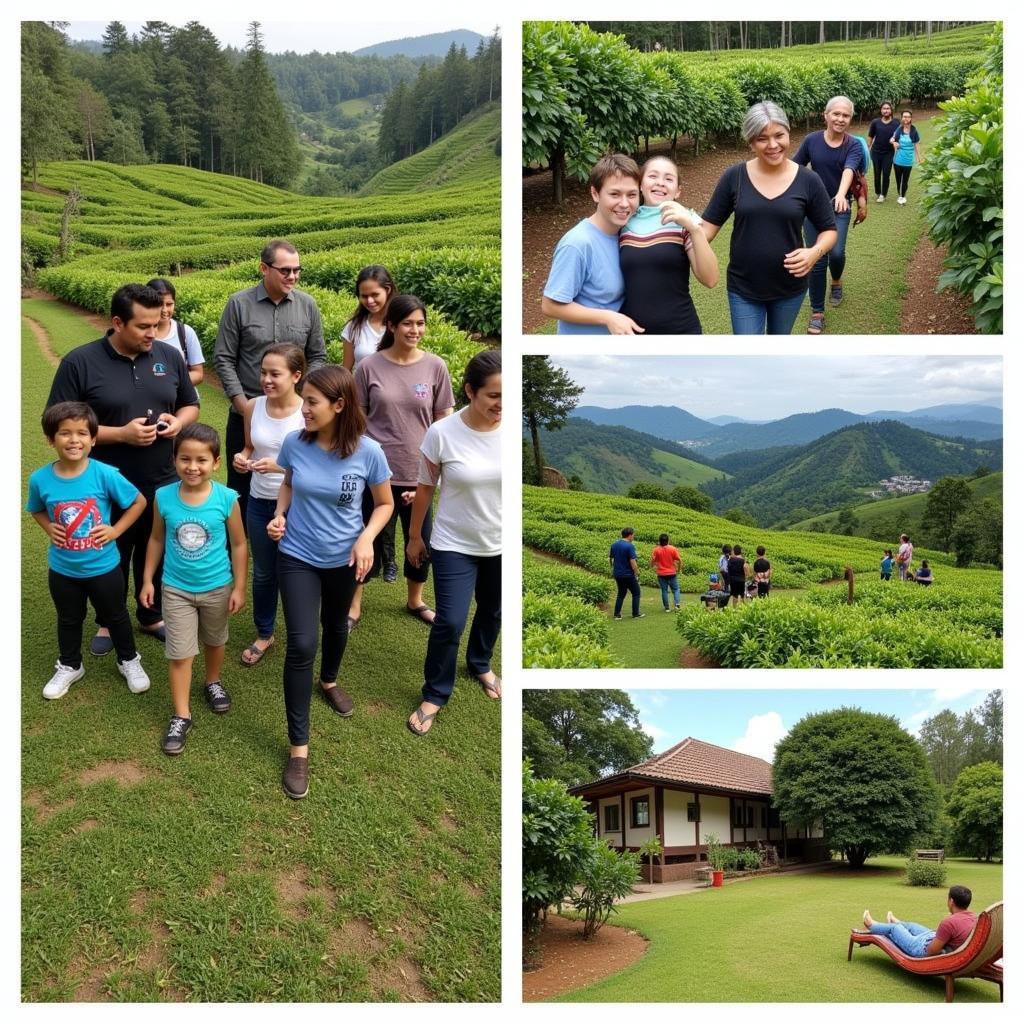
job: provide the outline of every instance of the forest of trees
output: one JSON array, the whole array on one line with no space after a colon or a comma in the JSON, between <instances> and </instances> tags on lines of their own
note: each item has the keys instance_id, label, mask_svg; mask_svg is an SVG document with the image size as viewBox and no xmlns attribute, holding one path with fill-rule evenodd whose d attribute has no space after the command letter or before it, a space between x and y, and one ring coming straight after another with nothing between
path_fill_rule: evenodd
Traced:
<instances>
[{"instance_id":1,"label":"forest of trees","mask_svg":"<svg viewBox=\"0 0 1024 1024\"><path fill-rule=\"evenodd\" d=\"M760 21L688 21L684 22L628 21L601 22L588 20L588 25L595 31L623 35L630 46L645 51L664 49L683 51L709 51L733 49L757 49L840 41L881 40L887 43L907 37L929 37L932 33L973 23L950 21L938 22L916 21L891 22L883 21Z\"/></svg>"},{"instance_id":2,"label":"forest of trees","mask_svg":"<svg viewBox=\"0 0 1024 1024\"><path fill-rule=\"evenodd\" d=\"M149 21L131 37L122 22L112 21L106 26L101 45L68 42L62 21L22 23L22 162L33 179L39 161L62 159L106 160L120 164L169 163L249 177L263 183L324 194L354 191L379 169L430 144L479 105L500 98L501 43L497 32L479 45L473 57L453 45L446 58L357 56L345 53L267 54L257 21L250 24L246 48L222 47L211 31L195 20L179 28L162 21ZM315 170L298 182L302 161L299 132L318 144ZM366 98L371 106L363 116L346 115L339 105L354 98ZM382 118L381 145L375 144L369 125Z\"/></svg>"},{"instance_id":3,"label":"forest of trees","mask_svg":"<svg viewBox=\"0 0 1024 1024\"><path fill-rule=\"evenodd\" d=\"M483 104L499 100L501 93L501 41L497 30L490 38L480 43L474 56L470 58L465 48L452 44L440 65L432 68L421 66L415 81L407 85L401 82L389 95L383 109L378 139L378 151L385 164L407 157L425 148L456 126L464 117Z\"/></svg>"},{"instance_id":4,"label":"forest of trees","mask_svg":"<svg viewBox=\"0 0 1024 1024\"><path fill-rule=\"evenodd\" d=\"M33 169L39 160L79 158L123 163L165 162L245 176L267 184L285 186L294 178L300 162L297 138L270 75L258 23L250 24L247 47L235 66L211 31L194 21L176 29L161 21L147 21L138 35L130 37L121 21L107 24L100 55L70 46L60 23L25 22L22 26L22 160Z\"/></svg>"}]
</instances>

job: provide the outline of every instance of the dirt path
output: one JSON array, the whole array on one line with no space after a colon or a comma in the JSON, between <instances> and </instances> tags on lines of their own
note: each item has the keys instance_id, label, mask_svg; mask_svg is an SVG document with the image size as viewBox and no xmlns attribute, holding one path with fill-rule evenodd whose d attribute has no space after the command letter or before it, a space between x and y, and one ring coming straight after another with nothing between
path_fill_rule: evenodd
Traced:
<instances>
[{"instance_id":1,"label":"dirt path","mask_svg":"<svg viewBox=\"0 0 1024 1024\"><path fill-rule=\"evenodd\" d=\"M554 247L560 237L579 220L594 212L587 184L574 181L565 182L563 207L556 207L551 198L551 171L544 171L524 178L522 182L523 214L523 333L535 332L547 322L540 310L540 299ZM944 254L924 236L907 269L908 294L901 322L901 334L977 334L966 298L951 292L935 293ZM737 145L725 145L693 157L689 143L680 143L678 154L684 202L700 210L706 205L721 174L728 166L749 157L749 148ZM791 132L791 153L795 151L807 132L801 129ZM918 120L927 120L942 113L936 109L915 112ZM866 122L855 126L855 134L865 134L868 126ZM668 152L667 145L652 146L651 152Z\"/></svg>"},{"instance_id":2,"label":"dirt path","mask_svg":"<svg viewBox=\"0 0 1024 1024\"><path fill-rule=\"evenodd\" d=\"M57 303L86 320L102 334L110 326L109 319L101 316L83 308L60 299L52 294L38 288L23 288L20 296L24 299L35 299Z\"/></svg>"},{"instance_id":3,"label":"dirt path","mask_svg":"<svg viewBox=\"0 0 1024 1024\"><path fill-rule=\"evenodd\" d=\"M29 326L35 338L36 344L44 358L51 366L55 367L59 365L60 357L52 347L48 334L39 322L28 316L22 317Z\"/></svg>"},{"instance_id":4,"label":"dirt path","mask_svg":"<svg viewBox=\"0 0 1024 1024\"><path fill-rule=\"evenodd\" d=\"M637 933L607 923L589 940L582 940L582 923L550 914L540 937L541 966L536 970L523 973L523 1000L527 1002L544 1001L565 992L583 987L619 971L640 959L646 951L649 942Z\"/></svg>"}]
</instances>

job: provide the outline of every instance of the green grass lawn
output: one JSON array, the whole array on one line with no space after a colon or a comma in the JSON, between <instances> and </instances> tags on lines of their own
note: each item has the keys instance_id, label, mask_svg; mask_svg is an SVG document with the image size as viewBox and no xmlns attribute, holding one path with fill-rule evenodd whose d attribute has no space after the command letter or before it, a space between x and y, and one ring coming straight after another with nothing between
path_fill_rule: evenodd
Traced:
<instances>
[{"instance_id":1,"label":"green grass lawn","mask_svg":"<svg viewBox=\"0 0 1024 1024\"><path fill-rule=\"evenodd\" d=\"M235 703L228 716L214 717L197 693L193 711L196 724L184 755L173 760L160 753L160 739L171 710L163 648L146 637L138 644L154 686L143 696L129 694L111 658L86 658L87 675L61 701L45 702L40 694L56 659L54 612L47 589L44 534L24 516L22 553L22 998L27 1001L116 1000L264 1001L405 1000L492 1001L500 998L500 708L465 674L429 736L418 740L405 729L405 717L418 702L427 630L402 613L404 587L375 584L367 589L363 623L352 636L339 679L356 698L356 716L342 721L314 698L311 735L311 787L308 799L292 803L281 791L280 776L287 750L281 676L285 632L279 617L278 645L255 670L239 665L239 652L255 636L248 604L233 620L223 680ZM23 495L28 473L51 458L38 426L53 372L23 319ZM97 329L61 304L32 299L23 310L46 328L58 353L98 336ZM222 394L203 387L203 418L222 431L227 409Z\"/></svg>"},{"instance_id":2,"label":"green grass lawn","mask_svg":"<svg viewBox=\"0 0 1024 1024\"><path fill-rule=\"evenodd\" d=\"M865 906L878 916L891 909L900 917L934 927L946 913L945 889L907 887L900 858L875 858L859 873L843 868L813 874L767 876L692 894L623 905L611 921L639 932L651 941L646 954L634 965L602 981L562 996L561 1002L944 1002L942 978L918 978L905 973L877 948L855 949L852 962L847 962L849 928L858 926ZM975 893L971 909L980 910L1002 898L1002 865L953 860L948 862L948 882L965 884ZM955 1002L997 1002L999 988L984 980L957 981Z\"/></svg>"},{"instance_id":3,"label":"green grass lawn","mask_svg":"<svg viewBox=\"0 0 1024 1024\"><path fill-rule=\"evenodd\" d=\"M910 179L906 206L897 206L894 178L890 186L890 194L884 204L876 204L873 189L873 170L868 168L869 208L867 220L857 227L851 227L847 243L847 265L843 277L845 298L840 308L826 310L826 334L899 334L903 302L908 292L907 267L926 226L919 204L923 192L920 167L916 165ZM720 280L715 289L707 289L691 279L691 295L705 334L732 334L726 292L726 272L733 221L731 217L716 237L712 247L719 260ZM921 137L922 152L926 155L935 133L933 122L929 120L916 124ZM811 308L807 299L794 325L792 334L805 335ZM550 321L535 333L554 334L556 321ZM866 134L867 124L855 126L855 134ZM682 195L685 202L685 169Z\"/></svg>"}]
</instances>

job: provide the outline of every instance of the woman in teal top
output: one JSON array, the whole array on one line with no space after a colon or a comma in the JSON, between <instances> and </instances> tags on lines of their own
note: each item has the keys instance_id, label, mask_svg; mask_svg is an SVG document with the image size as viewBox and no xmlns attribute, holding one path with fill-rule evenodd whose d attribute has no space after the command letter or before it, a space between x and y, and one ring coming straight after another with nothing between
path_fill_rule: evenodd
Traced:
<instances>
[{"instance_id":1,"label":"woman in teal top","mask_svg":"<svg viewBox=\"0 0 1024 1024\"><path fill-rule=\"evenodd\" d=\"M714 287L718 279L717 260L700 228L701 217L677 201L680 193L678 169L673 161L664 155L648 158L641 171L641 192L644 202L621 231L619 237L619 258L625 285L625 299L620 312L630 317L649 334L701 334L702 330L689 290L690 270L705 287Z\"/></svg>"},{"instance_id":2,"label":"woman in teal top","mask_svg":"<svg viewBox=\"0 0 1024 1024\"><path fill-rule=\"evenodd\" d=\"M920 136L912 122L912 111L904 109L901 113L901 124L890 141L895 151L893 162L898 194L897 204L906 205L906 193L912 168L915 162L921 163Z\"/></svg>"}]
</instances>

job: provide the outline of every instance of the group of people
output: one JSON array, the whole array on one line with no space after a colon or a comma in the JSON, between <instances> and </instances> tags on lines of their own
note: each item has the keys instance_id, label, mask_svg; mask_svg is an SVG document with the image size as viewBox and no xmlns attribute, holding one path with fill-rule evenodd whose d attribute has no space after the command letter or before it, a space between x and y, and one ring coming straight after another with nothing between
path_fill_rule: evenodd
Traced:
<instances>
[{"instance_id":1,"label":"group of people","mask_svg":"<svg viewBox=\"0 0 1024 1024\"><path fill-rule=\"evenodd\" d=\"M808 292L811 310L806 332L816 336L825 330L826 293L831 308L843 303L847 236L851 223L860 223L867 214L866 173L870 156L874 162L876 201L884 201L891 169L895 166L900 204L904 204L911 166L921 159L920 140L909 109L895 122L892 105L885 103L869 131L869 143L849 132L855 109L849 97L833 96L825 106L825 129L808 134L790 159L790 121L775 102L756 102L747 112L740 131L754 156L725 170L702 214L682 204L679 170L674 161L665 155L652 156L641 166L624 154L604 155L591 170L589 184L596 211L569 230L556 245L542 300L542 313L557 320L558 334L700 334L702 329L690 292L690 275L707 288L716 287L720 271L711 244L730 216L734 218L725 286L734 334L790 334Z\"/></svg>"},{"instance_id":2,"label":"group of people","mask_svg":"<svg viewBox=\"0 0 1024 1024\"><path fill-rule=\"evenodd\" d=\"M491 664L501 616L500 352L482 349L464 368L465 401L458 411L445 361L419 347L426 331L427 307L414 295L399 294L386 267L364 267L355 283L359 306L343 330L344 366L327 363L320 314L313 297L296 287L302 269L295 245L276 238L261 251L260 283L230 296L219 324L213 361L231 407L224 435L227 487L212 479L223 458L220 435L201 419L197 386L203 375L203 357L194 331L174 320L174 287L165 279L120 287L111 300L111 327L103 337L69 352L56 371L42 423L57 460L31 474L27 509L49 536L49 586L57 612L58 662L43 697L57 700L83 675L82 630L90 601L99 627L89 646L94 657L116 651L118 669L134 694L149 689L127 607L128 580L132 578L139 630L165 643L173 711L161 745L166 754L181 754L192 727L191 687L194 658L203 650L206 701L215 714L230 711L232 701L221 680L230 617L245 605L251 551L254 640L240 653L243 666L256 667L274 644L278 598L282 604L287 637L283 679L289 750L282 783L288 797L303 798L309 787L309 720L315 656L320 648L319 688L328 706L343 718L353 714L354 698L337 682L348 636L361 622L363 587L376 576L396 580L395 522L403 522L407 613L428 627L421 701L405 723L414 736L425 736L453 692L460 641L473 598L477 602L466 651L467 666L490 699L500 699L502 685ZM432 564L436 610L423 600Z\"/></svg>"},{"instance_id":3,"label":"group of people","mask_svg":"<svg viewBox=\"0 0 1024 1024\"><path fill-rule=\"evenodd\" d=\"M912 565L914 547L907 534L902 534L896 555L894 557L892 549L885 549L880 566L880 578L885 581L891 580L894 566L900 581L906 581L918 583L927 586L932 584L934 578L928 560L922 560L920 568L915 571Z\"/></svg>"},{"instance_id":4,"label":"group of people","mask_svg":"<svg viewBox=\"0 0 1024 1024\"><path fill-rule=\"evenodd\" d=\"M731 599L734 606L746 597L748 585L752 591L750 595L765 599L770 592L772 569L763 544L756 548L757 557L752 565L745 559L741 546L724 544L718 566L718 572L710 574L709 583L717 598ZM615 619L621 619L626 594L631 594L632 618L644 618L640 605L641 596L638 556L634 542L635 529L624 526L618 539L609 548L609 562L617 590L613 614ZM681 607L679 576L683 567L679 551L670 541L668 533L662 533L651 553L649 564L656 571L664 613L676 611Z\"/></svg>"}]
</instances>

